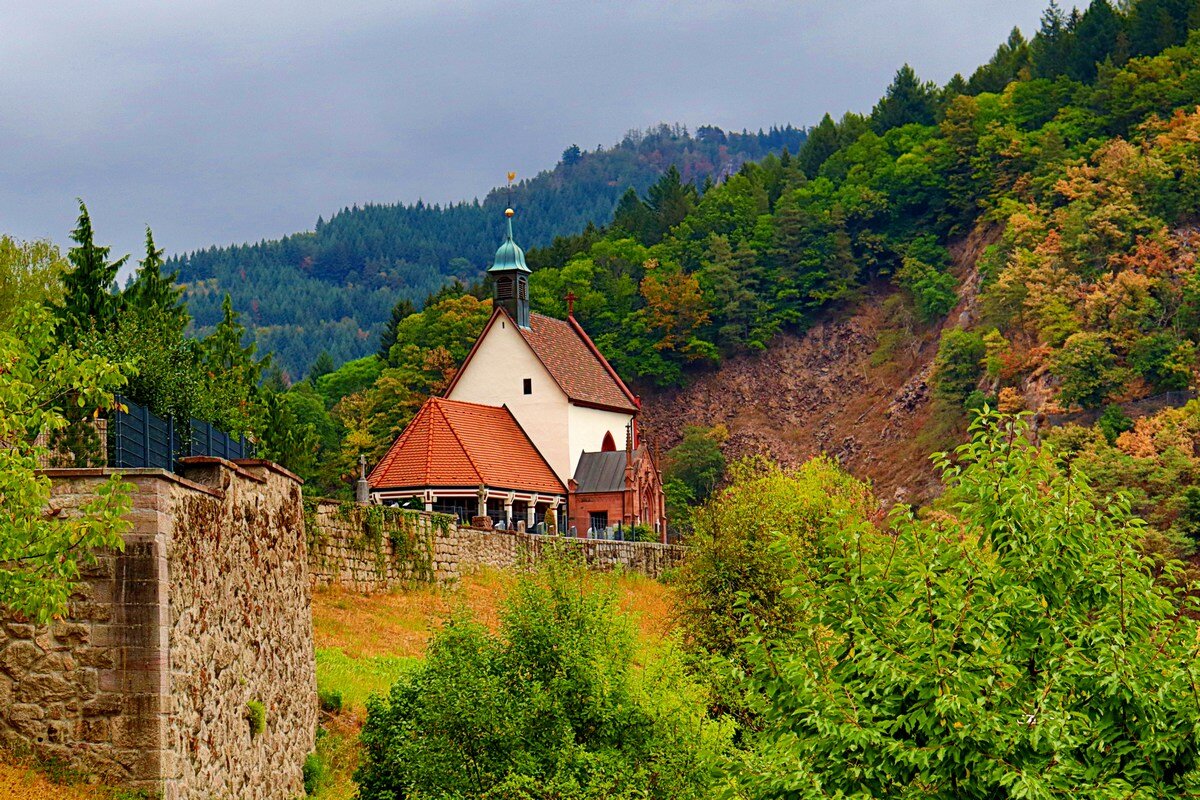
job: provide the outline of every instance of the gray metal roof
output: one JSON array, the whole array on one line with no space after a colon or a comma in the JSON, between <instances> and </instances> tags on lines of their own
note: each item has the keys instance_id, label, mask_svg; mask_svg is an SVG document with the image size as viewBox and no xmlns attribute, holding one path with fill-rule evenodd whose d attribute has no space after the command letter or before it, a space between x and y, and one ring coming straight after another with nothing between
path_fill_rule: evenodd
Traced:
<instances>
[{"instance_id":1,"label":"gray metal roof","mask_svg":"<svg viewBox=\"0 0 1200 800\"><path fill-rule=\"evenodd\" d=\"M624 450L602 452L585 452L581 454L574 477L578 493L612 492L623 491L625 487L626 454ZM637 460L639 452L635 451L633 460Z\"/></svg>"}]
</instances>

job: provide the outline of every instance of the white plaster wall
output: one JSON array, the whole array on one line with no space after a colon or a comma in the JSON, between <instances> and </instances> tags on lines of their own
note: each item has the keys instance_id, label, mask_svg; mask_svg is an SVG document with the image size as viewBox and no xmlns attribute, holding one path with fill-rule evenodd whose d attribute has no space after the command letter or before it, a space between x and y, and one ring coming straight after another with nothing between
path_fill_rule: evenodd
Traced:
<instances>
[{"instance_id":1,"label":"white plaster wall","mask_svg":"<svg viewBox=\"0 0 1200 800\"><path fill-rule=\"evenodd\" d=\"M458 378L448 399L494 406L507 406L565 486L573 472L574 464L569 446L568 428L570 407L566 396L513 324L504 318L495 321ZM532 380L531 395L523 395L523 381L526 377Z\"/></svg>"},{"instance_id":2,"label":"white plaster wall","mask_svg":"<svg viewBox=\"0 0 1200 800\"><path fill-rule=\"evenodd\" d=\"M629 414L573 405L569 406L569 415L570 474L573 475L582 452L601 451L605 433L611 433L617 451L624 451L627 435L626 426L633 417Z\"/></svg>"}]
</instances>

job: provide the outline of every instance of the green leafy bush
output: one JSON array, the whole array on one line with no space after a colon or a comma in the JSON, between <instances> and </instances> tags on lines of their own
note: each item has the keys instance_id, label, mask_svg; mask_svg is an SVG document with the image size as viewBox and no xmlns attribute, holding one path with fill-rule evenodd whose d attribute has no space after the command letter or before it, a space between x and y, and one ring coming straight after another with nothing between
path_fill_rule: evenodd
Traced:
<instances>
[{"instance_id":1,"label":"green leafy bush","mask_svg":"<svg viewBox=\"0 0 1200 800\"><path fill-rule=\"evenodd\" d=\"M370 699L362 735L363 761L356 775L362 800L403 797L696 798L709 796L705 763L728 742L722 728L703 719L703 698L675 661L656 661L641 671L633 665L633 637L610 592L601 590L582 569L553 559L538 572L523 575L502 613L498 634L470 619L456 616L433 638L425 665L394 685L388 696Z\"/></svg>"},{"instance_id":2,"label":"green leafy bush","mask_svg":"<svg viewBox=\"0 0 1200 800\"><path fill-rule=\"evenodd\" d=\"M1114 444L1120 433L1133 429L1133 421L1119 405L1111 404L1106 406L1096 423L1098 428L1103 434L1109 445Z\"/></svg>"},{"instance_id":3,"label":"green leafy bush","mask_svg":"<svg viewBox=\"0 0 1200 800\"><path fill-rule=\"evenodd\" d=\"M337 689L319 689L318 694L318 702L320 710L329 713L340 713L343 708L343 694L341 690Z\"/></svg>"},{"instance_id":4,"label":"green leafy bush","mask_svg":"<svg viewBox=\"0 0 1200 800\"><path fill-rule=\"evenodd\" d=\"M307 755L302 766L302 775L305 794L309 796L315 795L326 782L328 775L328 766L316 751Z\"/></svg>"},{"instance_id":5,"label":"green leafy bush","mask_svg":"<svg viewBox=\"0 0 1200 800\"><path fill-rule=\"evenodd\" d=\"M988 352L983 336L977 332L954 328L944 332L935 358L934 393L937 398L954 407L961 407L976 387L984 371L983 362Z\"/></svg>"},{"instance_id":6,"label":"green leafy bush","mask_svg":"<svg viewBox=\"0 0 1200 800\"><path fill-rule=\"evenodd\" d=\"M770 631L744 640L740 654L750 666L753 704L763 731L753 737L753 753L737 776L738 797L921 797L926 798L1053 797L1185 797L1200 787L1200 742L1197 738L1194 666L1200 639L1196 600L1155 580L1152 563L1138 549L1144 525L1130 514L1128 500L1098 495L1079 466L1064 470L1050 450L1030 445L1023 422L985 411L972 425L973 440L940 463L948 491L941 505L920 518L897 512L888 532L867 523L825 526L785 589L799 623L792 631Z\"/></svg>"},{"instance_id":7,"label":"green leafy bush","mask_svg":"<svg viewBox=\"0 0 1200 800\"><path fill-rule=\"evenodd\" d=\"M1116 359L1106 338L1099 334L1082 332L1071 335L1051 361L1051 370L1061 379L1060 398L1064 405L1078 404L1085 408L1096 408L1103 404L1110 393L1122 383L1124 375L1117 369Z\"/></svg>"},{"instance_id":8,"label":"green leafy bush","mask_svg":"<svg viewBox=\"0 0 1200 800\"><path fill-rule=\"evenodd\" d=\"M736 651L738 641L750 632L744 624L747 609L752 610L757 627L791 629L792 619L782 588L798 566L795 562L778 557L777 546L802 558L810 551L822 527L840 524L843 517L859 520L868 515L872 504L869 488L840 469L831 459L822 455L793 470L786 470L764 458L745 459L730 468L730 483L696 514L691 554L681 568L680 582L681 598L680 618L689 643L707 652L726 655Z\"/></svg>"}]
</instances>

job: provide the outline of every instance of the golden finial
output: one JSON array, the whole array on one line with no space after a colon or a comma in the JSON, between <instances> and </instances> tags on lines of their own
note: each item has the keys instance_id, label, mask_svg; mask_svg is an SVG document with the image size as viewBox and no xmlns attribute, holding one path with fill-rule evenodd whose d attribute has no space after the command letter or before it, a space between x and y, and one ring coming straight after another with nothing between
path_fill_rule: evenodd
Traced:
<instances>
[{"instance_id":1,"label":"golden finial","mask_svg":"<svg viewBox=\"0 0 1200 800\"><path fill-rule=\"evenodd\" d=\"M512 208L507 208L504 213L505 213L505 216L510 218L514 216L515 212Z\"/></svg>"},{"instance_id":2,"label":"golden finial","mask_svg":"<svg viewBox=\"0 0 1200 800\"><path fill-rule=\"evenodd\" d=\"M516 176L516 172L511 171L507 173L507 179L510 184L515 180Z\"/></svg>"}]
</instances>

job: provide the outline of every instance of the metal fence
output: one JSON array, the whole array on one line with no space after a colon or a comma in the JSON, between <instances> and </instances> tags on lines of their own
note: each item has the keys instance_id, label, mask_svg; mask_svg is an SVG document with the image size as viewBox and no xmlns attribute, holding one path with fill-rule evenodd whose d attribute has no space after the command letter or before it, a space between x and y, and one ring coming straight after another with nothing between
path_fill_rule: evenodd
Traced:
<instances>
[{"instance_id":1,"label":"metal fence","mask_svg":"<svg viewBox=\"0 0 1200 800\"><path fill-rule=\"evenodd\" d=\"M207 423L194 418L188 424L180 425L173 420L158 416L145 407L132 402L125 398L119 398L126 410L119 409L111 412L108 424L107 462L110 467L123 468L159 468L174 472L179 459L192 456L215 456L228 459L248 458L253 456L253 445L244 437L234 438Z\"/></svg>"}]
</instances>

